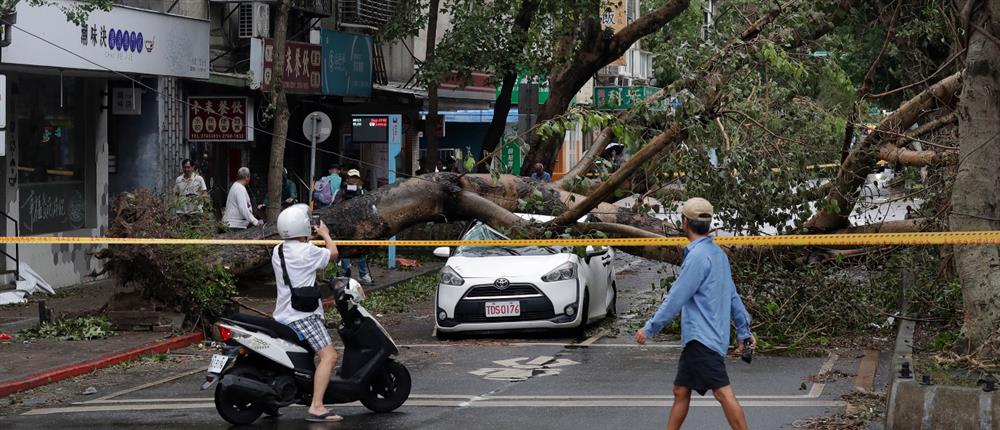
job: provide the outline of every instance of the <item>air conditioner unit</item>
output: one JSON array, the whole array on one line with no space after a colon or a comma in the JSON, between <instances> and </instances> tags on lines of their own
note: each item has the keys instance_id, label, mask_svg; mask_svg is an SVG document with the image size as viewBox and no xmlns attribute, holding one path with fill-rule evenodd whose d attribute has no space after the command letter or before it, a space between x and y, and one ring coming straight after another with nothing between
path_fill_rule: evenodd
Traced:
<instances>
[{"instance_id":1,"label":"air conditioner unit","mask_svg":"<svg viewBox=\"0 0 1000 430\"><path fill-rule=\"evenodd\" d=\"M270 12L269 5L265 3L254 2L252 3L239 3L237 17L238 37L242 39L253 38L266 38L270 37L270 33L269 29L270 23Z\"/></svg>"}]
</instances>

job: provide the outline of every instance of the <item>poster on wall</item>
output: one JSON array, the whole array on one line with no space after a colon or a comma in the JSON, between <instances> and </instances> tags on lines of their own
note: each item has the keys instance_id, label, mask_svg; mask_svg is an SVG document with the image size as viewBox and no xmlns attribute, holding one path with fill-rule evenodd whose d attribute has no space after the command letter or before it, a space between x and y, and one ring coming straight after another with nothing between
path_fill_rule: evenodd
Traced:
<instances>
[{"instance_id":1,"label":"poster on wall","mask_svg":"<svg viewBox=\"0 0 1000 430\"><path fill-rule=\"evenodd\" d=\"M95 10L90 12L84 24L78 25L67 21L62 10L76 6L76 2L65 0L51 0L37 6L25 1L18 2L16 27L10 29L10 45L3 49L3 63L87 70L112 70L125 73L134 73L200 79L209 79L210 21L160 13L116 5L108 11Z\"/></svg>"},{"instance_id":2,"label":"poster on wall","mask_svg":"<svg viewBox=\"0 0 1000 430\"><path fill-rule=\"evenodd\" d=\"M242 142L253 141L253 114L254 110L250 99L246 97L231 97L193 96L188 98L188 110L187 119L188 141L195 142Z\"/></svg>"}]
</instances>

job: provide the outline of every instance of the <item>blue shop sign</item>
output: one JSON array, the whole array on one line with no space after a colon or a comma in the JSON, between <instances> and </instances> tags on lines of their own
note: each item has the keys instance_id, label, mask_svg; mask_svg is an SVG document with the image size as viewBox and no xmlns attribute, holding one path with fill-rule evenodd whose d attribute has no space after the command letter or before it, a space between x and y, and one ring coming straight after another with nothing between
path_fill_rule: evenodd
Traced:
<instances>
[{"instance_id":1,"label":"blue shop sign","mask_svg":"<svg viewBox=\"0 0 1000 430\"><path fill-rule=\"evenodd\" d=\"M370 97L372 90L372 38L366 35L347 33L324 29L321 33L321 41L323 61L322 72L322 90L324 95L331 95L365 97Z\"/></svg>"}]
</instances>

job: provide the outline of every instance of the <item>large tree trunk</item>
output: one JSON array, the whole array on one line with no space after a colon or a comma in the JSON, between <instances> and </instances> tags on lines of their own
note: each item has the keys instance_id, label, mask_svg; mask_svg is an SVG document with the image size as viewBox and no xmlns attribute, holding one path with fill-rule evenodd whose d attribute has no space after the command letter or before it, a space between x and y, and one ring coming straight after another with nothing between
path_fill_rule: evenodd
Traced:
<instances>
[{"instance_id":1,"label":"large tree trunk","mask_svg":"<svg viewBox=\"0 0 1000 430\"><path fill-rule=\"evenodd\" d=\"M959 121L961 162L954 184L951 201L950 227L951 231L1000 230L1000 143L997 139L1000 131L1000 47L985 33L992 28L993 34L1000 34L1000 0L991 0L988 6L984 3L980 19L973 19L966 60L966 75L958 110ZM1000 325L1000 249L997 245L955 246L955 265L962 284L964 311L963 334L971 348L986 356L997 356L996 342ZM992 20L987 18L990 14L992 8Z\"/></svg>"},{"instance_id":2,"label":"large tree trunk","mask_svg":"<svg viewBox=\"0 0 1000 430\"><path fill-rule=\"evenodd\" d=\"M285 63L284 58L287 34L289 8L291 0L283 0L276 8L276 12L274 24L274 54L271 73L271 96L274 107L273 132L269 168L267 176L267 191L268 205L266 215L268 219L274 221L281 211L284 159L289 117L288 103L283 80Z\"/></svg>"},{"instance_id":3,"label":"large tree trunk","mask_svg":"<svg viewBox=\"0 0 1000 430\"><path fill-rule=\"evenodd\" d=\"M512 95L514 87L517 83L517 73L516 64L510 62L503 71L500 93L496 100L491 124L483 143L482 150L487 153L491 153L495 150L502 138L506 127L506 122L512 103ZM539 6L538 0L526 0L521 5L514 19L513 30L514 34L511 40L512 61L517 56L512 53L523 51L527 33Z\"/></svg>"}]
</instances>

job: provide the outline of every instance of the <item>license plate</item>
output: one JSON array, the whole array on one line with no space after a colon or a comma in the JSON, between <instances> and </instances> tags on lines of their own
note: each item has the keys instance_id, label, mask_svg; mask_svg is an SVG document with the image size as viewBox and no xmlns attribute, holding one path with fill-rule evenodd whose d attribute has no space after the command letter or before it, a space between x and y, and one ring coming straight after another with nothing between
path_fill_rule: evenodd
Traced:
<instances>
[{"instance_id":1,"label":"license plate","mask_svg":"<svg viewBox=\"0 0 1000 430\"><path fill-rule=\"evenodd\" d=\"M487 302L485 305L485 313L486 317L501 317L520 316L521 312L520 303L517 301L512 301L508 302Z\"/></svg>"},{"instance_id":2,"label":"license plate","mask_svg":"<svg viewBox=\"0 0 1000 430\"><path fill-rule=\"evenodd\" d=\"M229 359L229 357L225 355L214 354L207 372L218 374L223 370Z\"/></svg>"}]
</instances>

